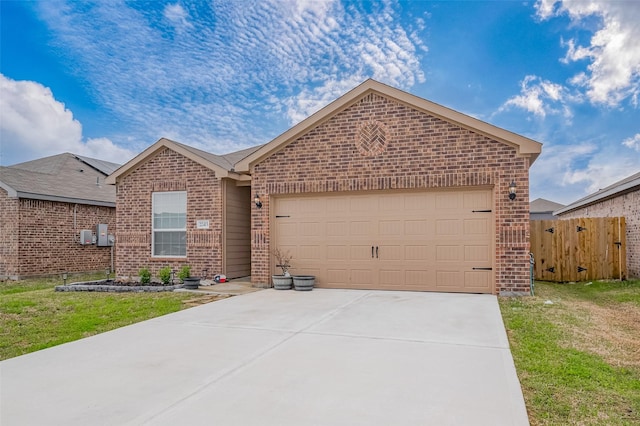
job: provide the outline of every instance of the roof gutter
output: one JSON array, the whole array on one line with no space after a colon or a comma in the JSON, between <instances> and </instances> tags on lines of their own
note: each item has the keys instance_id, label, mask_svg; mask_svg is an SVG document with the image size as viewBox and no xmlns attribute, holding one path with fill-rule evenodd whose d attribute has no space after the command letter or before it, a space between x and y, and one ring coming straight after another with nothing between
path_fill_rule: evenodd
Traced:
<instances>
[{"instance_id":1,"label":"roof gutter","mask_svg":"<svg viewBox=\"0 0 640 426\"><path fill-rule=\"evenodd\" d=\"M589 196L570 205L553 212L554 215L557 215L569 212L573 210L593 204L600 201L604 201L631 191L635 189L640 189L640 179L636 179L614 188L593 194L593 196Z\"/></svg>"},{"instance_id":2,"label":"roof gutter","mask_svg":"<svg viewBox=\"0 0 640 426\"><path fill-rule=\"evenodd\" d=\"M23 192L16 192L18 198L34 199L39 200L48 201L52 201L70 203L90 205L98 206L113 207L115 208L116 204L115 202L102 201L96 200L80 199L68 197L50 195L38 194Z\"/></svg>"}]
</instances>

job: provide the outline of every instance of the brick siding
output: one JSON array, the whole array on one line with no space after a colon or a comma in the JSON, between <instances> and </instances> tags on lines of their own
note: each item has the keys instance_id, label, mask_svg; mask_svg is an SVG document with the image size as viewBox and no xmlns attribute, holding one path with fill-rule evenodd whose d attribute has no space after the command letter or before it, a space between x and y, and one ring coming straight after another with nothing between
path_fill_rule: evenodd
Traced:
<instances>
[{"instance_id":1,"label":"brick siding","mask_svg":"<svg viewBox=\"0 0 640 426\"><path fill-rule=\"evenodd\" d=\"M109 207L39 200L8 198L6 192L0 190L0 213L3 219L0 229L3 235L0 262L0 277L16 278L58 274L65 272L78 272L106 270L111 265L111 251L109 247L98 247L94 245L80 245L79 240L80 229L89 229L95 232L96 224L107 223L110 234L115 232L115 208Z\"/></svg>"},{"instance_id":2,"label":"brick siding","mask_svg":"<svg viewBox=\"0 0 640 426\"><path fill-rule=\"evenodd\" d=\"M345 110L293 141L281 150L254 166L252 173L252 192L260 194L263 204L262 209L252 208L252 283L257 286L268 286L270 274L269 195L310 192L337 192L374 190L485 186L493 188L496 256L495 261L496 294L529 293L529 227L528 158L518 156L514 148L439 119L377 94L369 94ZM384 133L383 148L379 144L370 148L362 144L362 128L378 121ZM513 180L517 185L517 198L513 201L508 199L508 185Z\"/></svg>"},{"instance_id":3,"label":"brick siding","mask_svg":"<svg viewBox=\"0 0 640 426\"><path fill-rule=\"evenodd\" d=\"M626 249L628 277L640 278L640 189L606 200L602 201L559 215L560 219L566 219L586 217L616 217L623 216L626 220L626 241L627 245Z\"/></svg>"},{"instance_id":4,"label":"brick siding","mask_svg":"<svg viewBox=\"0 0 640 426\"><path fill-rule=\"evenodd\" d=\"M190 265L192 276L201 276L205 268L209 277L222 271L222 206L221 183L213 171L169 149L165 148L131 172L118 180L116 202L118 232L116 236L116 250L117 256L116 275L121 276L137 276L141 267L148 267L155 277L159 269L168 265L176 272L184 265ZM157 258L151 256L152 212L152 193L161 191L187 191L187 258ZM196 220L210 220L210 229L196 229Z\"/></svg>"}]
</instances>

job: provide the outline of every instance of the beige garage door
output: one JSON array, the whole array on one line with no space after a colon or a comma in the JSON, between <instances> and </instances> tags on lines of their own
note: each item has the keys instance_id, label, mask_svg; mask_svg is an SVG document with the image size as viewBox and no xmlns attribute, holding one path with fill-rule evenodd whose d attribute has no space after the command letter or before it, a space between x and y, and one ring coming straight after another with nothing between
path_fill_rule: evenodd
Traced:
<instances>
[{"instance_id":1,"label":"beige garage door","mask_svg":"<svg viewBox=\"0 0 640 426\"><path fill-rule=\"evenodd\" d=\"M352 193L336 195L310 195L274 198L273 226L275 246L293 253L292 274L315 274L317 287L487 293L493 291L493 247L494 223L490 189L406 192L397 191L370 193ZM279 271L274 258L272 265L274 271Z\"/></svg>"}]
</instances>

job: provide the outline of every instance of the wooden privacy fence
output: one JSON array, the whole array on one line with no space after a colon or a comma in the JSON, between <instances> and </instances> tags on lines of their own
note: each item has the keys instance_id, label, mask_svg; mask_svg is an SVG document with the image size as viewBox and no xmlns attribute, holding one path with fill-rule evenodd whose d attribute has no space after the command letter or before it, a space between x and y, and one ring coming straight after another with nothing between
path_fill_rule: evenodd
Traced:
<instances>
[{"instance_id":1,"label":"wooden privacy fence","mask_svg":"<svg viewBox=\"0 0 640 426\"><path fill-rule=\"evenodd\" d=\"M626 260L625 217L607 217L605 218L582 218L562 220L541 220L531 221L531 251L534 255L535 260L534 271L534 279L539 280L559 282L582 281L604 279L627 279Z\"/></svg>"}]
</instances>

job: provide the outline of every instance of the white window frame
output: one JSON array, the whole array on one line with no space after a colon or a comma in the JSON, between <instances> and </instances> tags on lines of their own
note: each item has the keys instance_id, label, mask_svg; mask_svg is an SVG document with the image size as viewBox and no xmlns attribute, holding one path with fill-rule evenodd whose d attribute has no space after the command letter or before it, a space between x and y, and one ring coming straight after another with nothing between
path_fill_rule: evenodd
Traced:
<instances>
[{"instance_id":1,"label":"white window frame","mask_svg":"<svg viewBox=\"0 0 640 426\"><path fill-rule=\"evenodd\" d=\"M161 191L157 192L152 192L151 230L151 258L187 258L187 246L186 242L187 226L187 191ZM156 229L155 226L155 217L154 219L156 204L156 195L165 195L167 194L184 194L185 198L184 211L185 217L184 228L168 228ZM155 253L155 240L156 232L184 232L185 238L185 255L158 254Z\"/></svg>"}]
</instances>

